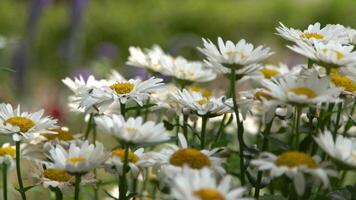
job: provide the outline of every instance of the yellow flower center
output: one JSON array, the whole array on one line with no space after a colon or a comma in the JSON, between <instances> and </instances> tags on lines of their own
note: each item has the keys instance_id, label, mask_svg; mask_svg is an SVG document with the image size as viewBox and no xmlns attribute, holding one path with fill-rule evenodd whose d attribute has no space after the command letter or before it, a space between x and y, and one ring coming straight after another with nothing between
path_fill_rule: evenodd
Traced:
<instances>
[{"instance_id":1,"label":"yellow flower center","mask_svg":"<svg viewBox=\"0 0 356 200\"><path fill-rule=\"evenodd\" d=\"M48 179L60 182L67 182L73 177L65 171L61 169L46 169L45 171L44 169L43 176Z\"/></svg>"},{"instance_id":2,"label":"yellow flower center","mask_svg":"<svg viewBox=\"0 0 356 200\"><path fill-rule=\"evenodd\" d=\"M305 166L309 168L317 168L318 166L316 162L313 158L306 154L302 152L294 151L287 151L278 156L277 160L274 162L279 166L287 166L293 168L291 167Z\"/></svg>"},{"instance_id":3,"label":"yellow flower center","mask_svg":"<svg viewBox=\"0 0 356 200\"><path fill-rule=\"evenodd\" d=\"M80 157L74 157L67 159L67 162L72 164L76 164L86 160L86 158L82 157L78 156Z\"/></svg>"},{"instance_id":4,"label":"yellow flower center","mask_svg":"<svg viewBox=\"0 0 356 200\"><path fill-rule=\"evenodd\" d=\"M254 95L255 99L256 99L261 101L265 99L266 100L272 100L273 98L271 95L265 92L261 91L257 91L257 93L256 91Z\"/></svg>"},{"instance_id":5,"label":"yellow flower center","mask_svg":"<svg viewBox=\"0 0 356 200\"><path fill-rule=\"evenodd\" d=\"M225 200L225 198L220 192L215 189L211 188L202 188L202 189L195 191L194 194L195 196L199 197L200 200Z\"/></svg>"},{"instance_id":6,"label":"yellow flower center","mask_svg":"<svg viewBox=\"0 0 356 200\"><path fill-rule=\"evenodd\" d=\"M325 53L326 53L330 51L336 54L337 59L340 59L344 57L344 54L341 52L337 50L331 49L325 49L321 50Z\"/></svg>"},{"instance_id":7,"label":"yellow flower center","mask_svg":"<svg viewBox=\"0 0 356 200\"><path fill-rule=\"evenodd\" d=\"M16 156L16 152L15 148L11 147L4 147L0 148L0 156L3 156L8 155L14 157Z\"/></svg>"},{"instance_id":8,"label":"yellow flower center","mask_svg":"<svg viewBox=\"0 0 356 200\"><path fill-rule=\"evenodd\" d=\"M324 37L324 36L318 33L304 33L299 37L309 39L313 38L318 39L323 39Z\"/></svg>"},{"instance_id":9,"label":"yellow flower center","mask_svg":"<svg viewBox=\"0 0 356 200\"><path fill-rule=\"evenodd\" d=\"M208 100L206 99L202 99L195 102L198 103L200 105L204 105L208 103Z\"/></svg>"},{"instance_id":10,"label":"yellow flower center","mask_svg":"<svg viewBox=\"0 0 356 200\"><path fill-rule=\"evenodd\" d=\"M188 88L190 89L189 90L194 92L198 92L202 94L203 97L208 98L212 96L212 94L208 89L199 87L197 86L192 86Z\"/></svg>"},{"instance_id":11,"label":"yellow flower center","mask_svg":"<svg viewBox=\"0 0 356 200\"><path fill-rule=\"evenodd\" d=\"M340 75L336 74L332 74L331 77L331 81L338 87L340 87L344 88L345 91L351 92L355 92L356 90L356 83L351 79L345 76Z\"/></svg>"},{"instance_id":12,"label":"yellow flower center","mask_svg":"<svg viewBox=\"0 0 356 200\"><path fill-rule=\"evenodd\" d=\"M185 165L185 164L194 169L201 169L204 167L206 167L211 165L211 162L207 156L198 150L197 149L189 148L185 148L187 149L182 149L178 150L171 156L170 161L171 164L177 166L181 166Z\"/></svg>"},{"instance_id":13,"label":"yellow flower center","mask_svg":"<svg viewBox=\"0 0 356 200\"><path fill-rule=\"evenodd\" d=\"M6 124L12 124L10 125L19 127L21 132L26 132L34 126L35 124L32 120L24 117L15 116L8 119L3 123Z\"/></svg>"},{"instance_id":14,"label":"yellow flower center","mask_svg":"<svg viewBox=\"0 0 356 200\"><path fill-rule=\"evenodd\" d=\"M110 86L110 88L116 92L118 94L127 94L131 92L134 88L134 84L128 82L124 82L122 83L116 83Z\"/></svg>"},{"instance_id":15,"label":"yellow flower center","mask_svg":"<svg viewBox=\"0 0 356 200\"><path fill-rule=\"evenodd\" d=\"M62 141L69 141L74 139L74 138L70 132L62 130L63 129L57 128L59 129L51 129L50 131L56 132L58 134L42 134L42 136L43 136L49 140L52 140L57 138L58 139Z\"/></svg>"},{"instance_id":16,"label":"yellow flower center","mask_svg":"<svg viewBox=\"0 0 356 200\"><path fill-rule=\"evenodd\" d=\"M125 150L123 149L117 149L113 151L112 152L112 156L116 156L120 158L122 162L123 161L125 160ZM139 161L139 157L133 152L129 151L128 154L128 161L132 163L135 163Z\"/></svg>"},{"instance_id":17,"label":"yellow flower center","mask_svg":"<svg viewBox=\"0 0 356 200\"><path fill-rule=\"evenodd\" d=\"M268 79L272 78L272 77L277 75L281 73L278 71L278 70L266 68L263 68L259 70L264 76L267 80Z\"/></svg>"},{"instance_id":18,"label":"yellow flower center","mask_svg":"<svg viewBox=\"0 0 356 200\"><path fill-rule=\"evenodd\" d=\"M308 97L310 99L314 98L318 95L311 89L306 87L297 87L289 89L289 92L291 92L297 95L302 95Z\"/></svg>"}]
</instances>

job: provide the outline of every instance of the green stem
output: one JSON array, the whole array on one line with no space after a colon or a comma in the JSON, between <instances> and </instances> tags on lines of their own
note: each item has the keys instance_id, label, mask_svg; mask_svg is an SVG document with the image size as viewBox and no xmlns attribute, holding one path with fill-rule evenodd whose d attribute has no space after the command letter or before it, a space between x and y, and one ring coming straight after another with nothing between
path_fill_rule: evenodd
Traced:
<instances>
[{"instance_id":1,"label":"green stem","mask_svg":"<svg viewBox=\"0 0 356 200\"><path fill-rule=\"evenodd\" d=\"M188 123L188 115L187 114L183 114L183 134L188 141L188 125L187 127Z\"/></svg>"},{"instance_id":2,"label":"green stem","mask_svg":"<svg viewBox=\"0 0 356 200\"><path fill-rule=\"evenodd\" d=\"M126 117L126 105L122 103L120 103L120 108L121 114L125 119Z\"/></svg>"},{"instance_id":3,"label":"green stem","mask_svg":"<svg viewBox=\"0 0 356 200\"><path fill-rule=\"evenodd\" d=\"M55 194L55 199L58 200L63 200L63 194L61 190L57 187L50 187L50 190L54 192Z\"/></svg>"},{"instance_id":4,"label":"green stem","mask_svg":"<svg viewBox=\"0 0 356 200\"><path fill-rule=\"evenodd\" d=\"M334 135L334 139L336 138L337 132L339 128L339 125L341 116L342 106L342 102L338 103L337 107L338 111L337 112L337 116L335 126Z\"/></svg>"},{"instance_id":5,"label":"green stem","mask_svg":"<svg viewBox=\"0 0 356 200\"><path fill-rule=\"evenodd\" d=\"M228 114L224 114L222 121L220 123L218 131L216 135L216 139L215 142L218 142L221 138L224 127L225 122L227 115Z\"/></svg>"},{"instance_id":6,"label":"green stem","mask_svg":"<svg viewBox=\"0 0 356 200\"><path fill-rule=\"evenodd\" d=\"M86 130L84 136L85 140L87 140L89 136L89 134L92 128L92 123L94 114L91 113L89 119Z\"/></svg>"},{"instance_id":7,"label":"green stem","mask_svg":"<svg viewBox=\"0 0 356 200\"><path fill-rule=\"evenodd\" d=\"M266 136L270 134L271 128L273 123L273 119L269 122L265 128L264 132L263 133L263 143L261 149L262 151L266 151L264 150L268 149L268 140ZM261 171L259 171L257 177L255 192L254 197L256 198L254 199L259 199L261 185L263 174L263 172Z\"/></svg>"},{"instance_id":8,"label":"green stem","mask_svg":"<svg viewBox=\"0 0 356 200\"><path fill-rule=\"evenodd\" d=\"M79 200L80 188L81 178L81 174L76 174L75 177L75 193L74 198L75 200Z\"/></svg>"},{"instance_id":9,"label":"green stem","mask_svg":"<svg viewBox=\"0 0 356 200\"><path fill-rule=\"evenodd\" d=\"M206 126L208 121L208 117L206 116L202 116L202 121L201 136L201 149L204 149L205 147L205 140L206 130Z\"/></svg>"},{"instance_id":10,"label":"green stem","mask_svg":"<svg viewBox=\"0 0 356 200\"><path fill-rule=\"evenodd\" d=\"M119 178L119 200L126 200L127 188L127 183L126 176L128 163L129 145L126 144L125 147L125 151L124 162L122 170L122 174Z\"/></svg>"},{"instance_id":11,"label":"green stem","mask_svg":"<svg viewBox=\"0 0 356 200\"><path fill-rule=\"evenodd\" d=\"M296 136L295 143L295 148L298 149L299 149L299 145L300 135L299 131L300 123L300 118L302 109L301 107L297 107L296 110L296 120L295 135Z\"/></svg>"},{"instance_id":12,"label":"green stem","mask_svg":"<svg viewBox=\"0 0 356 200\"><path fill-rule=\"evenodd\" d=\"M20 157L20 146L21 142L20 141L16 141L16 165L17 177L19 185L19 189L18 190L20 193L23 200L26 200L26 196L24 187L21 174L21 170Z\"/></svg>"},{"instance_id":13,"label":"green stem","mask_svg":"<svg viewBox=\"0 0 356 200\"><path fill-rule=\"evenodd\" d=\"M237 133L240 151L239 150L240 162L240 166L241 180L241 184L244 185L245 183L245 173L244 156L244 152L245 144L243 140L243 134L244 130L243 123L240 121L238 107L236 99L236 91L235 84L236 80L235 69L231 67L230 82L231 93L233 101L233 106L236 119L237 123Z\"/></svg>"},{"instance_id":14,"label":"green stem","mask_svg":"<svg viewBox=\"0 0 356 200\"><path fill-rule=\"evenodd\" d=\"M7 165L4 161L2 168L3 176L3 196L4 200L7 200Z\"/></svg>"}]
</instances>

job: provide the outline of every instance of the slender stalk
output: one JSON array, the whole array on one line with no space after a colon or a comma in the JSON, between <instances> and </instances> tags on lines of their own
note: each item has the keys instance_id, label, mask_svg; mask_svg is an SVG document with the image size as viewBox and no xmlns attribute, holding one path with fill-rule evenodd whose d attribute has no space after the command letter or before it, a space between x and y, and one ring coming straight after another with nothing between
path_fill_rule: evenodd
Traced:
<instances>
[{"instance_id":1,"label":"slender stalk","mask_svg":"<svg viewBox=\"0 0 356 200\"><path fill-rule=\"evenodd\" d=\"M26 196L24 187L21 174L21 170L20 157L20 146L21 142L20 141L16 141L16 167L18 183L19 183L19 187L18 191L19 191L23 200L26 200Z\"/></svg>"},{"instance_id":2,"label":"slender stalk","mask_svg":"<svg viewBox=\"0 0 356 200\"><path fill-rule=\"evenodd\" d=\"M235 84L236 80L235 69L231 67L230 82L231 93L233 101L233 106L236 119L237 123L237 133L240 151L239 150L240 162L240 166L241 180L241 184L244 185L245 183L245 173L244 156L244 152L245 144L243 140L243 134L244 130L243 123L240 121L238 107L236 99L236 91Z\"/></svg>"},{"instance_id":3,"label":"slender stalk","mask_svg":"<svg viewBox=\"0 0 356 200\"><path fill-rule=\"evenodd\" d=\"M75 189L74 200L79 200L80 188L81 178L81 174L76 174L75 177Z\"/></svg>"},{"instance_id":4,"label":"slender stalk","mask_svg":"<svg viewBox=\"0 0 356 200\"><path fill-rule=\"evenodd\" d=\"M89 136L89 134L92 128L92 123L94 114L92 113L91 112L89 119L86 130L84 136L85 140L87 140Z\"/></svg>"},{"instance_id":5,"label":"slender stalk","mask_svg":"<svg viewBox=\"0 0 356 200\"><path fill-rule=\"evenodd\" d=\"M338 108L336 121L335 123L334 138L335 139L337 134L338 128L339 130L339 125L341 116L342 106L342 102L341 102L337 104L337 110Z\"/></svg>"},{"instance_id":6,"label":"slender stalk","mask_svg":"<svg viewBox=\"0 0 356 200\"><path fill-rule=\"evenodd\" d=\"M3 199L6 200L7 200L7 165L5 162L1 165L4 165L2 166L3 178Z\"/></svg>"},{"instance_id":7,"label":"slender stalk","mask_svg":"<svg viewBox=\"0 0 356 200\"><path fill-rule=\"evenodd\" d=\"M122 174L119 178L119 200L126 200L127 188L127 183L126 176L128 163L129 145L126 144L125 147L125 151L124 162L122 170Z\"/></svg>"},{"instance_id":8,"label":"slender stalk","mask_svg":"<svg viewBox=\"0 0 356 200\"><path fill-rule=\"evenodd\" d=\"M296 120L295 135L296 136L295 143L295 148L298 149L299 149L299 145L300 135L299 131L300 123L300 119L302 108L303 107L297 107L296 110Z\"/></svg>"},{"instance_id":9,"label":"slender stalk","mask_svg":"<svg viewBox=\"0 0 356 200\"><path fill-rule=\"evenodd\" d=\"M124 103L120 103L120 108L121 114L125 119L126 117L126 105Z\"/></svg>"},{"instance_id":10,"label":"slender stalk","mask_svg":"<svg viewBox=\"0 0 356 200\"><path fill-rule=\"evenodd\" d=\"M54 192L55 194L55 200L63 200L63 194L61 190L57 187L50 187L50 190Z\"/></svg>"},{"instance_id":11,"label":"slender stalk","mask_svg":"<svg viewBox=\"0 0 356 200\"><path fill-rule=\"evenodd\" d=\"M220 139L221 138L224 127L225 122L227 115L228 114L224 114L222 121L220 123L218 131L216 135L216 139L215 142L218 142Z\"/></svg>"},{"instance_id":12,"label":"slender stalk","mask_svg":"<svg viewBox=\"0 0 356 200\"><path fill-rule=\"evenodd\" d=\"M183 134L188 141L188 125L187 127L188 123L188 115L187 114L183 114Z\"/></svg>"},{"instance_id":13,"label":"slender stalk","mask_svg":"<svg viewBox=\"0 0 356 200\"><path fill-rule=\"evenodd\" d=\"M202 121L201 136L201 149L204 149L205 147L205 140L206 130L206 126L208 121L208 117L206 116L202 116Z\"/></svg>"},{"instance_id":14,"label":"slender stalk","mask_svg":"<svg viewBox=\"0 0 356 200\"><path fill-rule=\"evenodd\" d=\"M263 133L263 143L261 149L263 151L265 151L268 147L268 140L266 136L270 134L271 128L273 123L273 119L269 122L265 128L264 132ZM261 171L259 171L257 177L256 185L255 190L254 198L257 199L259 199L261 183L262 182L262 178L263 172Z\"/></svg>"}]
</instances>

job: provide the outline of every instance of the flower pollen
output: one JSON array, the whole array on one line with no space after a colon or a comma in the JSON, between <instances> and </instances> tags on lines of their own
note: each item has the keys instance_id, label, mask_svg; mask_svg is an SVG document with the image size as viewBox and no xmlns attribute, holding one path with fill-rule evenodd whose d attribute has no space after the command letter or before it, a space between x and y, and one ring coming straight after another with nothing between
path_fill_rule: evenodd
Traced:
<instances>
[{"instance_id":1,"label":"flower pollen","mask_svg":"<svg viewBox=\"0 0 356 200\"><path fill-rule=\"evenodd\" d=\"M309 39L313 38L318 39L323 39L324 37L324 36L318 33L303 33L300 37L302 38Z\"/></svg>"},{"instance_id":2,"label":"flower pollen","mask_svg":"<svg viewBox=\"0 0 356 200\"><path fill-rule=\"evenodd\" d=\"M302 95L308 97L308 99L311 99L316 97L317 95L312 89L305 87L294 87L296 88L292 88L287 92L291 92L297 95Z\"/></svg>"},{"instance_id":3,"label":"flower pollen","mask_svg":"<svg viewBox=\"0 0 356 200\"><path fill-rule=\"evenodd\" d=\"M203 188L194 192L194 195L198 197L199 197L200 200L225 200L224 196L218 191L216 189L210 188Z\"/></svg>"},{"instance_id":4,"label":"flower pollen","mask_svg":"<svg viewBox=\"0 0 356 200\"><path fill-rule=\"evenodd\" d=\"M184 149L180 149L178 150L171 156L170 161L171 164L177 166L181 166L185 165L185 164L194 169L201 169L204 167L210 166L211 164L211 162L207 156L198 150L196 149L191 148L188 148Z\"/></svg>"},{"instance_id":5,"label":"flower pollen","mask_svg":"<svg viewBox=\"0 0 356 200\"><path fill-rule=\"evenodd\" d=\"M82 157L78 156L80 157L73 157L68 159L67 162L72 164L76 164L86 160L84 157Z\"/></svg>"},{"instance_id":6,"label":"flower pollen","mask_svg":"<svg viewBox=\"0 0 356 200\"><path fill-rule=\"evenodd\" d=\"M10 125L19 127L21 132L26 132L32 128L35 124L32 120L24 117L15 116L8 119L3 123L6 124L12 124Z\"/></svg>"},{"instance_id":7,"label":"flower pollen","mask_svg":"<svg viewBox=\"0 0 356 200\"><path fill-rule=\"evenodd\" d=\"M112 156L114 156L119 157L123 162L125 159L125 150L123 149L117 149L112 151ZM139 161L139 157L134 153L130 151L128 153L128 161L132 163L135 163Z\"/></svg>"},{"instance_id":8,"label":"flower pollen","mask_svg":"<svg viewBox=\"0 0 356 200\"><path fill-rule=\"evenodd\" d=\"M338 87L340 87L344 88L345 91L351 92L355 92L356 90L356 82L355 82L351 79L345 76L340 75L336 74L332 74L331 77L331 81Z\"/></svg>"},{"instance_id":9,"label":"flower pollen","mask_svg":"<svg viewBox=\"0 0 356 200\"><path fill-rule=\"evenodd\" d=\"M134 88L134 84L128 82L124 82L122 83L116 83L110 86L110 88L116 92L118 94L127 94L131 92Z\"/></svg>"},{"instance_id":10,"label":"flower pollen","mask_svg":"<svg viewBox=\"0 0 356 200\"><path fill-rule=\"evenodd\" d=\"M8 155L12 157L15 157L16 156L16 152L15 148L11 147L3 147L1 148L0 149L0 156L4 156Z\"/></svg>"},{"instance_id":11,"label":"flower pollen","mask_svg":"<svg viewBox=\"0 0 356 200\"><path fill-rule=\"evenodd\" d=\"M275 69L263 68L259 70L263 75L265 77L263 78L270 79L275 76L281 73L277 70Z\"/></svg>"},{"instance_id":12,"label":"flower pollen","mask_svg":"<svg viewBox=\"0 0 356 200\"><path fill-rule=\"evenodd\" d=\"M60 169L47 169L43 171L43 176L48 179L60 182L68 182L73 177L64 170Z\"/></svg>"},{"instance_id":13,"label":"flower pollen","mask_svg":"<svg viewBox=\"0 0 356 200\"><path fill-rule=\"evenodd\" d=\"M56 132L56 134L52 134L48 133L48 134L46 133L41 135L43 136L49 140L58 139L61 141L69 141L74 139L73 135L69 132L58 128L59 129L51 129L50 131Z\"/></svg>"},{"instance_id":14,"label":"flower pollen","mask_svg":"<svg viewBox=\"0 0 356 200\"><path fill-rule=\"evenodd\" d=\"M315 168L319 167L318 166L316 162L313 158L306 154L302 152L294 151L287 151L278 156L278 157L275 162L277 166L287 166L291 168L293 167L304 166L305 166L312 169Z\"/></svg>"}]
</instances>

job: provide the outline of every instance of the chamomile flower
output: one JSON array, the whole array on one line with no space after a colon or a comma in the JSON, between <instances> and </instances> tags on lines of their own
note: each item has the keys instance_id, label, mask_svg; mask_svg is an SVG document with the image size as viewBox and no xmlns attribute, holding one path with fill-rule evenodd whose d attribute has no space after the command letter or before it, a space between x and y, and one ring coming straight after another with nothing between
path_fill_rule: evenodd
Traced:
<instances>
[{"instance_id":1,"label":"chamomile flower","mask_svg":"<svg viewBox=\"0 0 356 200\"><path fill-rule=\"evenodd\" d=\"M161 63L163 67L164 67L166 71L165 75L171 76L181 81L196 82L205 82L210 81L216 78L216 73L214 73L211 69L207 69L204 65L203 63L196 61L189 61L182 57L173 58L169 57L166 57L162 59Z\"/></svg>"},{"instance_id":2,"label":"chamomile flower","mask_svg":"<svg viewBox=\"0 0 356 200\"><path fill-rule=\"evenodd\" d=\"M320 148L324 151L337 162L341 164L352 168L356 168L356 139L352 138L348 138L338 134L335 140L334 140L332 135L330 131L327 130L323 132L325 133L321 133L317 136L319 137L314 137L315 140L318 144Z\"/></svg>"},{"instance_id":3,"label":"chamomile flower","mask_svg":"<svg viewBox=\"0 0 356 200\"><path fill-rule=\"evenodd\" d=\"M37 137L40 133L47 132L47 130L52 128L56 128L56 122L58 121L49 117L43 117L44 111L45 110L41 110L33 113L23 112L21 113L19 105L15 110L10 104L1 103L0 106L0 132L3 134L12 134L15 141L19 141L23 139L31 139Z\"/></svg>"},{"instance_id":4,"label":"chamomile flower","mask_svg":"<svg viewBox=\"0 0 356 200\"><path fill-rule=\"evenodd\" d=\"M220 149L206 150L199 150L194 148L188 147L188 144L184 136L180 133L178 136L179 142L179 146L170 144L165 148L158 152L152 152L148 153L156 162L153 166L154 170L160 172L160 177L165 178L172 177L181 170L183 166L187 166L193 169L199 170L206 167L211 169L220 176L226 172L222 166L224 159L214 156Z\"/></svg>"},{"instance_id":5,"label":"chamomile flower","mask_svg":"<svg viewBox=\"0 0 356 200\"><path fill-rule=\"evenodd\" d=\"M41 185L45 188L49 188L51 187L60 189L65 195L69 196L73 194L75 182L75 176L72 175L67 172L63 169L57 168L44 168L42 164L36 164L33 168L33 170L31 171L37 185ZM93 184L96 182L93 175L89 173L82 177L80 185L84 185Z\"/></svg>"},{"instance_id":6,"label":"chamomile flower","mask_svg":"<svg viewBox=\"0 0 356 200\"><path fill-rule=\"evenodd\" d=\"M0 165L2 165L4 163L9 166L12 167L14 164L14 160L16 156L16 150L15 146L10 146L10 144L8 143L4 143L0 148Z\"/></svg>"},{"instance_id":7,"label":"chamomile flower","mask_svg":"<svg viewBox=\"0 0 356 200\"><path fill-rule=\"evenodd\" d=\"M178 103L179 104L180 104L183 109L183 110L187 110L195 113L199 115L203 115L214 116L221 115L223 114L232 112L232 99L226 99L226 97L221 97L217 98L213 97L205 97L203 93L197 92L191 92L185 89L181 90L183 91L177 91L176 93L172 93L172 99Z\"/></svg>"},{"instance_id":8,"label":"chamomile flower","mask_svg":"<svg viewBox=\"0 0 356 200\"><path fill-rule=\"evenodd\" d=\"M100 116L95 118L95 121L100 129L109 134L114 136L125 143L136 144L153 143L166 141L170 138L167 133L166 129L164 127L163 123L156 124L155 122L151 121L144 122L141 117L135 118L130 118L126 120L120 115L106 115Z\"/></svg>"},{"instance_id":9,"label":"chamomile flower","mask_svg":"<svg viewBox=\"0 0 356 200\"><path fill-rule=\"evenodd\" d=\"M319 79L317 71L314 71L307 76L299 76L301 75L293 76L289 76L281 78L277 80L263 80L262 85L267 89L266 92L272 97L280 101L287 103L301 105L317 104L321 102L327 102L336 101L338 96L340 93L340 89L335 87L329 87L330 80L328 76L320 78Z\"/></svg>"},{"instance_id":10,"label":"chamomile flower","mask_svg":"<svg viewBox=\"0 0 356 200\"><path fill-rule=\"evenodd\" d=\"M140 148L134 151L129 150L128 153L128 165L131 171L131 173L133 177L137 177L142 169L148 167L152 165L153 160L147 159L145 155L144 150L143 148ZM106 161L104 165L105 169L111 173L116 174L122 175L124 162L125 158L125 149L116 149L111 152L111 157Z\"/></svg>"},{"instance_id":11,"label":"chamomile flower","mask_svg":"<svg viewBox=\"0 0 356 200\"><path fill-rule=\"evenodd\" d=\"M265 65L260 68L257 70L247 75L251 77L251 78L255 78L260 79L260 78L267 79L276 78L284 76L290 74L291 72L287 65L281 63L278 66L274 65Z\"/></svg>"},{"instance_id":12,"label":"chamomile flower","mask_svg":"<svg viewBox=\"0 0 356 200\"><path fill-rule=\"evenodd\" d=\"M287 28L284 24L280 23L280 26L276 28L276 29L278 33L277 34L284 38L284 39L295 42L301 41L313 43L313 40L317 40L323 42L335 41L346 44L347 40L347 32L346 32L344 27L343 26L338 24L336 25L329 24L322 28L319 22L317 22L314 24L309 25L307 29L302 31L302 30L290 28Z\"/></svg>"},{"instance_id":13,"label":"chamomile flower","mask_svg":"<svg viewBox=\"0 0 356 200\"><path fill-rule=\"evenodd\" d=\"M274 53L272 53L269 48L263 46L259 46L256 48L251 44L246 42L244 39L240 40L239 42L235 44L231 41L224 42L222 38L218 37L218 44L216 45L209 40L203 39L204 48L197 48L207 57L207 61L213 65L219 67L233 67L237 69L241 68L241 67L250 65L256 63L265 59Z\"/></svg>"},{"instance_id":14,"label":"chamomile flower","mask_svg":"<svg viewBox=\"0 0 356 200\"><path fill-rule=\"evenodd\" d=\"M334 41L330 41L327 43L318 42L314 40L313 44L306 43L302 41L297 41L295 46L288 46L291 50L299 54L304 56L313 61L326 68L334 68L348 66L356 66L356 51L353 51L354 46L350 45L343 45Z\"/></svg>"},{"instance_id":15,"label":"chamomile flower","mask_svg":"<svg viewBox=\"0 0 356 200\"><path fill-rule=\"evenodd\" d=\"M166 71L165 66L164 68L161 64L161 59L164 57L170 57L169 55L165 54L163 50L158 45L154 45L151 49L146 49L142 50L141 48L137 47L130 47L129 50L130 55L126 64L147 69L150 71L161 73L165 73Z\"/></svg>"},{"instance_id":16,"label":"chamomile flower","mask_svg":"<svg viewBox=\"0 0 356 200\"><path fill-rule=\"evenodd\" d=\"M243 196L246 190L246 189L241 187L233 189L231 187L231 177L227 176L223 177L220 182L215 178L213 173L208 168L204 168L201 170L194 170L187 167L184 167L179 174L172 179L170 184L171 186L171 194L175 199L180 200L234 200L238 199L245 200L252 199L250 198L244 198Z\"/></svg>"},{"instance_id":17,"label":"chamomile flower","mask_svg":"<svg viewBox=\"0 0 356 200\"><path fill-rule=\"evenodd\" d=\"M51 168L56 168L63 169L67 172L71 174L85 174L104 163L108 157L108 154L104 150L104 148L102 144L96 141L96 145L90 143L86 141L80 145L73 143L70 145L68 150L64 149L61 145L57 145L50 150L49 152L52 163L49 164Z\"/></svg>"},{"instance_id":18,"label":"chamomile flower","mask_svg":"<svg viewBox=\"0 0 356 200\"><path fill-rule=\"evenodd\" d=\"M356 93L356 68L354 67L343 67L338 71L330 74L330 79L333 84L334 85L342 89L344 94L348 94L355 95Z\"/></svg>"},{"instance_id":19,"label":"chamomile flower","mask_svg":"<svg viewBox=\"0 0 356 200\"><path fill-rule=\"evenodd\" d=\"M132 79L125 81L120 81L116 82L105 88L106 93L110 95L113 101L118 103L125 104L127 101L132 100L136 102L140 105L142 106L145 100L149 98L151 93L161 88L164 84L162 83L163 79L151 77L150 79L143 81L139 79Z\"/></svg>"},{"instance_id":20,"label":"chamomile flower","mask_svg":"<svg viewBox=\"0 0 356 200\"><path fill-rule=\"evenodd\" d=\"M268 152L262 152L258 158L251 161L251 164L255 166L260 170L264 171L268 171L271 177L277 177L285 175L292 179L294 184L295 190L299 196L304 193L306 184L305 175L306 174L313 176L317 181L321 181L324 187L328 187L330 184L328 176L335 176L338 174L326 163L320 163L320 158L316 156L312 157L302 152L294 151L287 151L277 156Z\"/></svg>"}]
</instances>

